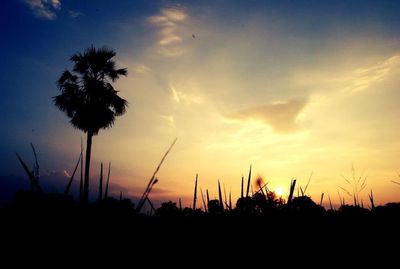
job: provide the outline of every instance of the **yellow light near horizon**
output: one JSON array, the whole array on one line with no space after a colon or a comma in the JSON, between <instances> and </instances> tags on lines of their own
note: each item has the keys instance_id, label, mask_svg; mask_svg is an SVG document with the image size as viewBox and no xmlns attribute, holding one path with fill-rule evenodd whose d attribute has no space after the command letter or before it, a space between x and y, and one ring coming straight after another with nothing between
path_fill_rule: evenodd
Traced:
<instances>
[{"instance_id":1,"label":"yellow light near horizon","mask_svg":"<svg viewBox=\"0 0 400 269\"><path fill-rule=\"evenodd\" d=\"M275 193L279 196L282 196L284 193L284 191L282 187L278 187L275 189Z\"/></svg>"}]
</instances>

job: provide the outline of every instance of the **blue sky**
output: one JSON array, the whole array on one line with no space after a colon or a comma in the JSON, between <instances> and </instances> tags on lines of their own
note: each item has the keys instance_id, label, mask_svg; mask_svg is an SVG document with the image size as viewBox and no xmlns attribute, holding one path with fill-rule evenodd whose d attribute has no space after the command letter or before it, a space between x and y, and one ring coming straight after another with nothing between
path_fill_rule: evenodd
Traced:
<instances>
[{"instance_id":1,"label":"blue sky","mask_svg":"<svg viewBox=\"0 0 400 269\"><path fill-rule=\"evenodd\" d=\"M51 97L57 94L55 82L63 70L70 67L69 56L90 46L109 46L117 50L117 64L128 68L129 76L115 85L131 104L128 114L118 119L114 128L100 133L94 143L94 167L111 159L115 165L115 188L129 188L133 196L142 188L168 143L178 136L177 148L161 174L159 192L166 197L190 196L193 175L199 173L205 187L211 188L219 176L236 191L235 177L240 178L250 163L276 187L286 187L292 176L307 179L310 171L314 171L316 183L310 191L317 196L324 190L335 191L343 181L340 175L347 174L352 163L369 174L371 187L393 199L398 197L389 179L396 179L398 165L393 159L399 154L397 109L400 38L400 1L112 1L5 0L0 11L0 29L2 53L0 114L1 128L0 177L23 176L13 153L18 152L31 162L30 141L38 147L44 174L62 176L64 170L70 171L79 152L80 138L83 134L69 126L67 118L52 105Z\"/></svg>"}]
</instances>

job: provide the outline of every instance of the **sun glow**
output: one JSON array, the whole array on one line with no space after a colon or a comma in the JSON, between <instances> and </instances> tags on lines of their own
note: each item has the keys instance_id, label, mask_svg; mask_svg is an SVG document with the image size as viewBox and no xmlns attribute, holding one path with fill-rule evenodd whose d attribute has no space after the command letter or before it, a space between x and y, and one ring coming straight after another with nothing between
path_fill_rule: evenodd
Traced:
<instances>
[{"instance_id":1,"label":"sun glow","mask_svg":"<svg viewBox=\"0 0 400 269\"><path fill-rule=\"evenodd\" d=\"M282 196L284 193L284 191L282 187L278 187L275 189L275 193L279 196Z\"/></svg>"}]
</instances>

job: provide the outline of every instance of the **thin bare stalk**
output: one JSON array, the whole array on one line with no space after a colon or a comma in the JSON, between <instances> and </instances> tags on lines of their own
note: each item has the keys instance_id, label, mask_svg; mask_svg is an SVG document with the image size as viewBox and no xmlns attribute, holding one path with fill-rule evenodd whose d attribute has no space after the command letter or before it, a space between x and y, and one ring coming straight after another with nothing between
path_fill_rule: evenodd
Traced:
<instances>
[{"instance_id":1,"label":"thin bare stalk","mask_svg":"<svg viewBox=\"0 0 400 269\"><path fill-rule=\"evenodd\" d=\"M218 181L218 185L219 199L220 206L222 209L222 210L224 209L222 195L220 183L219 179Z\"/></svg>"},{"instance_id":2,"label":"thin bare stalk","mask_svg":"<svg viewBox=\"0 0 400 269\"><path fill-rule=\"evenodd\" d=\"M206 204L204 196L202 190L202 188L200 188L201 195L203 204L205 211L206 212L208 212L207 204Z\"/></svg>"},{"instance_id":3,"label":"thin bare stalk","mask_svg":"<svg viewBox=\"0 0 400 269\"><path fill-rule=\"evenodd\" d=\"M244 182L244 178L242 174L241 183L241 198L243 198L243 192Z\"/></svg>"},{"instance_id":4,"label":"thin bare stalk","mask_svg":"<svg viewBox=\"0 0 400 269\"><path fill-rule=\"evenodd\" d=\"M303 196L304 196L306 192L312 177L313 173L313 171L312 171L309 178L307 183L304 189Z\"/></svg>"},{"instance_id":5,"label":"thin bare stalk","mask_svg":"<svg viewBox=\"0 0 400 269\"><path fill-rule=\"evenodd\" d=\"M110 178L111 165L111 161L109 162L108 173L107 178L105 191L104 198L105 199L109 198L108 197L109 186Z\"/></svg>"},{"instance_id":6,"label":"thin bare stalk","mask_svg":"<svg viewBox=\"0 0 400 269\"><path fill-rule=\"evenodd\" d=\"M249 195L250 186L251 176L252 165L250 165L248 180L246 193L246 197L250 196Z\"/></svg>"},{"instance_id":7,"label":"thin bare stalk","mask_svg":"<svg viewBox=\"0 0 400 269\"><path fill-rule=\"evenodd\" d=\"M374 198L372 190L372 188L369 195L369 198L371 206L371 210L374 210L375 208Z\"/></svg>"},{"instance_id":8,"label":"thin bare stalk","mask_svg":"<svg viewBox=\"0 0 400 269\"><path fill-rule=\"evenodd\" d=\"M69 192L71 186L76 172L81 160L82 156L83 155L80 155L77 162L74 170L71 176L66 188L64 192L64 195L67 196Z\"/></svg>"},{"instance_id":9,"label":"thin bare stalk","mask_svg":"<svg viewBox=\"0 0 400 269\"><path fill-rule=\"evenodd\" d=\"M290 186L289 197L288 195L288 200L287 204L290 204L292 200L294 191L295 190L296 180L297 179L293 179L291 182Z\"/></svg>"},{"instance_id":10,"label":"thin bare stalk","mask_svg":"<svg viewBox=\"0 0 400 269\"><path fill-rule=\"evenodd\" d=\"M193 205L193 210L196 210L197 192L198 176L198 174L196 174L195 185L194 190Z\"/></svg>"},{"instance_id":11,"label":"thin bare stalk","mask_svg":"<svg viewBox=\"0 0 400 269\"><path fill-rule=\"evenodd\" d=\"M140 212L141 208L142 208L146 197L150 191L152 184L153 186L153 182L155 179L155 177L160 168L166 157L168 155L172 148L175 144L177 140L177 138L176 137L162 158L159 164L153 174L140 200L139 200L137 208L136 207L137 212Z\"/></svg>"},{"instance_id":12,"label":"thin bare stalk","mask_svg":"<svg viewBox=\"0 0 400 269\"><path fill-rule=\"evenodd\" d=\"M32 185L34 186L35 190L39 193L43 193L43 191L38 181L29 169L25 163L20 156L16 153L17 157L23 168L27 174L29 178Z\"/></svg>"}]
</instances>

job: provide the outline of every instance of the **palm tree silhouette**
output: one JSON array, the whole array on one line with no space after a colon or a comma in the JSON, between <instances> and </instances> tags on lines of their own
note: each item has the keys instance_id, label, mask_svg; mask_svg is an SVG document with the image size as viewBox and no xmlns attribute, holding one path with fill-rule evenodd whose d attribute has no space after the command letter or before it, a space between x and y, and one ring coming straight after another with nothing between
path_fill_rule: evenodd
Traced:
<instances>
[{"instance_id":1,"label":"palm tree silhouette","mask_svg":"<svg viewBox=\"0 0 400 269\"><path fill-rule=\"evenodd\" d=\"M70 59L74 64L72 71L65 70L58 80L57 85L62 94L53 97L54 104L70 118L70 123L76 128L81 130L87 134L87 141L85 167L84 184L83 193L81 203L88 204L89 184L89 176L91 153L92 137L98 134L100 129L104 129L111 128L117 116L124 114L128 105L127 101L118 96L118 91L115 90L111 83L116 81L121 76L127 76L127 68L119 69L116 68L114 58L116 54L114 50L110 48L104 47L97 49L92 46L83 53L76 53Z\"/></svg>"}]
</instances>

